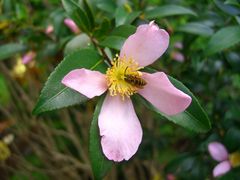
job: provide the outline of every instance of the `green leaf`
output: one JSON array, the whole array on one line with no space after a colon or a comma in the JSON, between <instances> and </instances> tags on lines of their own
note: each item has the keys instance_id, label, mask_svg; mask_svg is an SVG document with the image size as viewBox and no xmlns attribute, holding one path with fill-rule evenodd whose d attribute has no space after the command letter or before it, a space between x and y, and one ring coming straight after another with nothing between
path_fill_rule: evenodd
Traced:
<instances>
[{"instance_id":1,"label":"green leaf","mask_svg":"<svg viewBox=\"0 0 240 180\"><path fill-rule=\"evenodd\" d=\"M113 162L108 160L107 159L104 155L100 144L100 135L98 125L98 118L102 105L103 101L105 97L103 96L102 96L97 105L94 112L93 119L91 123L90 132L90 143L89 150L92 168L95 179L98 180L103 179L103 178L110 169L113 164Z\"/></svg>"},{"instance_id":2,"label":"green leaf","mask_svg":"<svg viewBox=\"0 0 240 180\"><path fill-rule=\"evenodd\" d=\"M0 74L0 88L1 86L0 91L0 106L3 105L8 105L11 99L11 97L9 89L8 89L6 81L3 75Z\"/></svg>"},{"instance_id":3,"label":"green leaf","mask_svg":"<svg viewBox=\"0 0 240 180\"><path fill-rule=\"evenodd\" d=\"M218 0L214 0L214 2L218 8L222 10L224 12L230 15L235 16L240 14L240 9L236 7L226 4L225 5L222 1Z\"/></svg>"},{"instance_id":4,"label":"green leaf","mask_svg":"<svg viewBox=\"0 0 240 180\"><path fill-rule=\"evenodd\" d=\"M179 27L177 30L180 31L186 32L188 33L200 35L205 36L209 36L213 34L213 29L212 29L208 26L204 24L195 22L191 22L193 23L188 23L184 25Z\"/></svg>"},{"instance_id":5,"label":"green leaf","mask_svg":"<svg viewBox=\"0 0 240 180\"><path fill-rule=\"evenodd\" d=\"M235 142L240 142L240 129L239 129L235 127L232 127L228 129L225 135L223 141L224 139L224 145L225 143L230 151L235 151L239 146L239 144Z\"/></svg>"},{"instance_id":6,"label":"green leaf","mask_svg":"<svg viewBox=\"0 0 240 180\"><path fill-rule=\"evenodd\" d=\"M141 98L141 99L146 106L168 120L173 122L190 130L197 132L207 132L211 127L210 121L207 115L200 105L197 99L190 91L190 90L179 81L170 76L168 76L169 79L175 87L179 89L192 97L192 101L190 106L183 112L179 114L173 116L169 116L161 112L148 102L145 99Z\"/></svg>"},{"instance_id":7,"label":"green leaf","mask_svg":"<svg viewBox=\"0 0 240 180\"><path fill-rule=\"evenodd\" d=\"M94 28L95 23L94 18L93 12L92 11L87 1L88 0L83 0L83 7L86 13L89 20L90 25L91 29Z\"/></svg>"},{"instance_id":8,"label":"green leaf","mask_svg":"<svg viewBox=\"0 0 240 180\"><path fill-rule=\"evenodd\" d=\"M61 33L63 29L62 28L62 24L64 20L65 16L65 13L63 9L55 9L50 15L50 19L51 17L52 21L54 28L54 32L59 38L61 35Z\"/></svg>"},{"instance_id":9,"label":"green leaf","mask_svg":"<svg viewBox=\"0 0 240 180\"><path fill-rule=\"evenodd\" d=\"M123 6L121 6L117 8L115 16L115 22L116 26L123 25L128 14Z\"/></svg>"},{"instance_id":10,"label":"green leaf","mask_svg":"<svg viewBox=\"0 0 240 180\"><path fill-rule=\"evenodd\" d=\"M11 14L14 6L15 2L11 1L13 0L10 0L6 1L1 1L2 4L1 4L3 12L5 13L3 14Z\"/></svg>"},{"instance_id":11,"label":"green leaf","mask_svg":"<svg viewBox=\"0 0 240 180\"><path fill-rule=\"evenodd\" d=\"M130 24L142 13L139 11L134 11L130 13L126 18L124 22L124 24Z\"/></svg>"},{"instance_id":12,"label":"green leaf","mask_svg":"<svg viewBox=\"0 0 240 180\"><path fill-rule=\"evenodd\" d=\"M81 35L76 36L67 43L65 47L64 52L65 55L68 54L72 53L81 49L87 48L91 42L90 38L84 33L79 34Z\"/></svg>"},{"instance_id":13,"label":"green leaf","mask_svg":"<svg viewBox=\"0 0 240 180\"><path fill-rule=\"evenodd\" d=\"M130 13L128 12L127 11L122 5L121 7L117 8L115 15L115 22L116 26L119 26L125 24L130 24L142 13L139 11L134 11Z\"/></svg>"},{"instance_id":14,"label":"green leaf","mask_svg":"<svg viewBox=\"0 0 240 180\"><path fill-rule=\"evenodd\" d=\"M177 168L181 167L182 168L184 166L191 167L192 165L193 160L194 162L194 156L193 158L190 154L186 153L182 153L184 154L181 154L176 157L172 160L166 165L165 170L168 172L174 172Z\"/></svg>"},{"instance_id":15,"label":"green leaf","mask_svg":"<svg viewBox=\"0 0 240 180\"><path fill-rule=\"evenodd\" d=\"M96 6L100 9L109 13L114 14L116 9L116 2L113 0L98 0Z\"/></svg>"},{"instance_id":16,"label":"green leaf","mask_svg":"<svg viewBox=\"0 0 240 180\"><path fill-rule=\"evenodd\" d=\"M78 104L87 100L87 98L81 94L63 85L61 81L65 75L74 69L80 68L95 69L105 73L106 65L101 62L103 62L101 58L97 52L93 50L88 49L84 49L67 56L64 59L55 69L51 74L48 79L42 90L38 101L33 111L33 114L38 114L43 112L61 108L73 105Z\"/></svg>"},{"instance_id":17,"label":"green leaf","mask_svg":"<svg viewBox=\"0 0 240 180\"><path fill-rule=\"evenodd\" d=\"M110 35L113 36L119 36L125 38L126 38L133 34L134 32L135 34L136 28L137 27L130 25L123 25L116 27L111 33Z\"/></svg>"},{"instance_id":18,"label":"green leaf","mask_svg":"<svg viewBox=\"0 0 240 180\"><path fill-rule=\"evenodd\" d=\"M66 11L66 12L70 12L74 10L72 9L76 9L78 5L76 1L74 0L62 0L62 2L63 6Z\"/></svg>"},{"instance_id":19,"label":"green leaf","mask_svg":"<svg viewBox=\"0 0 240 180\"><path fill-rule=\"evenodd\" d=\"M27 9L25 5L20 3L17 3L15 6L16 16L19 20L22 19L26 19L28 16Z\"/></svg>"},{"instance_id":20,"label":"green leaf","mask_svg":"<svg viewBox=\"0 0 240 180\"><path fill-rule=\"evenodd\" d=\"M238 0L227 0L223 3L227 5L232 5L240 7L240 2L239 4Z\"/></svg>"},{"instance_id":21,"label":"green leaf","mask_svg":"<svg viewBox=\"0 0 240 180\"><path fill-rule=\"evenodd\" d=\"M126 11L126 9L122 6L118 8L117 9L115 15L115 22L116 26L119 26L125 24L130 24L139 16L141 12L139 11L134 11L130 13Z\"/></svg>"},{"instance_id":22,"label":"green leaf","mask_svg":"<svg viewBox=\"0 0 240 180\"><path fill-rule=\"evenodd\" d=\"M0 60L3 60L15 55L20 52L24 51L26 48L23 44L13 43L8 43L10 44L1 45L0 48Z\"/></svg>"},{"instance_id":23,"label":"green leaf","mask_svg":"<svg viewBox=\"0 0 240 180\"><path fill-rule=\"evenodd\" d=\"M118 36L109 36L101 42L100 45L115 49L116 50L120 50L122 46L126 39L122 37Z\"/></svg>"},{"instance_id":24,"label":"green leaf","mask_svg":"<svg viewBox=\"0 0 240 180\"><path fill-rule=\"evenodd\" d=\"M205 50L206 55L210 55L221 51L230 47L240 42L240 26L228 26L230 27L225 27L216 32L211 38L206 48L206 52Z\"/></svg>"},{"instance_id":25,"label":"green leaf","mask_svg":"<svg viewBox=\"0 0 240 180\"><path fill-rule=\"evenodd\" d=\"M148 19L164 17L168 16L181 15L190 15L197 16L197 14L193 11L192 10L181 6L175 5L164 5L166 6L162 6L151 9L146 11L145 14L146 18Z\"/></svg>"},{"instance_id":26,"label":"green leaf","mask_svg":"<svg viewBox=\"0 0 240 180\"><path fill-rule=\"evenodd\" d=\"M111 23L109 19L105 18L104 18L100 25L94 29L93 36L94 37L98 39L101 39L104 38L107 34L108 36L111 28Z\"/></svg>"},{"instance_id":27,"label":"green leaf","mask_svg":"<svg viewBox=\"0 0 240 180\"><path fill-rule=\"evenodd\" d=\"M81 8L74 0L62 0L62 3L64 8L70 17L78 26L81 30L85 32L89 32L91 29L90 22L88 17L86 13Z\"/></svg>"}]
</instances>

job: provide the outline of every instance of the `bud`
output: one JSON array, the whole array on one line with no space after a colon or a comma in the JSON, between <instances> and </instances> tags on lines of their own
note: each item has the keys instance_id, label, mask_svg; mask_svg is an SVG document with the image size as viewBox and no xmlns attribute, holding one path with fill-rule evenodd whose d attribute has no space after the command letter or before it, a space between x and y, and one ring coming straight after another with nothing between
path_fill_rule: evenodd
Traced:
<instances>
[{"instance_id":1,"label":"bud","mask_svg":"<svg viewBox=\"0 0 240 180\"><path fill-rule=\"evenodd\" d=\"M182 42L177 42L174 44L174 48L179 49L183 49L183 45Z\"/></svg>"},{"instance_id":2,"label":"bud","mask_svg":"<svg viewBox=\"0 0 240 180\"><path fill-rule=\"evenodd\" d=\"M72 19L67 18L64 20L64 24L70 29L72 29L70 30L76 34L78 34L80 31L76 24L75 23Z\"/></svg>"},{"instance_id":3,"label":"bud","mask_svg":"<svg viewBox=\"0 0 240 180\"><path fill-rule=\"evenodd\" d=\"M173 52L171 55L172 59L173 59L179 62L184 62L185 58L183 54L180 52Z\"/></svg>"},{"instance_id":4,"label":"bud","mask_svg":"<svg viewBox=\"0 0 240 180\"><path fill-rule=\"evenodd\" d=\"M45 32L48 36L49 35L54 31L54 29L53 25L48 25L46 29L45 28Z\"/></svg>"},{"instance_id":5,"label":"bud","mask_svg":"<svg viewBox=\"0 0 240 180\"><path fill-rule=\"evenodd\" d=\"M22 63L25 64L29 63L31 61L36 57L36 53L33 51L29 51L29 52L25 54L22 58Z\"/></svg>"}]
</instances>

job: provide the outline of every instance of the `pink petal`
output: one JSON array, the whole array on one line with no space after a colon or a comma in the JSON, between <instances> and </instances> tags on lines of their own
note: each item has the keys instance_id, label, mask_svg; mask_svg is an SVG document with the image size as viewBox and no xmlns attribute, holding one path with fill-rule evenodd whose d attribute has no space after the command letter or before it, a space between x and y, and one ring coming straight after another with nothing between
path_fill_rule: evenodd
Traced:
<instances>
[{"instance_id":1,"label":"pink petal","mask_svg":"<svg viewBox=\"0 0 240 180\"><path fill-rule=\"evenodd\" d=\"M119 96L111 96L108 94L105 99L100 113L99 115L99 119L98 123L100 131L101 139L101 143L103 152L108 159L119 162L123 160L129 160L136 152L142 139L142 129L140 123L133 107L131 99L127 98L123 99Z\"/></svg>"},{"instance_id":2,"label":"pink petal","mask_svg":"<svg viewBox=\"0 0 240 180\"><path fill-rule=\"evenodd\" d=\"M169 80L166 74L162 72L158 72L152 74L144 73L142 77L146 80L147 84L143 89L139 90L139 94L141 95L147 100L151 103L160 111L166 114L167 115L174 115L182 112L190 105L191 101L191 97L173 86L171 82Z\"/></svg>"},{"instance_id":3,"label":"pink petal","mask_svg":"<svg viewBox=\"0 0 240 180\"><path fill-rule=\"evenodd\" d=\"M177 179L175 175L170 173L166 175L168 176L167 177L166 176L167 180L176 180Z\"/></svg>"},{"instance_id":4,"label":"pink petal","mask_svg":"<svg viewBox=\"0 0 240 180\"><path fill-rule=\"evenodd\" d=\"M230 162L228 161L224 161L220 163L214 168L213 172L213 176L216 177L223 175L229 171L230 171L231 167Z\"/></svg>"},{"instance_id":5,"label":"pink petal","mask_svg":"<svg viewBox=\"0 0 240 180\"><path fill-rule=\"evenodd\" d=\"M36 57L36 53L33 51L29 51L29 52L25 54L22 58L22 63L25 64L29 63L31 61Z\"/></svg>"},{"instance_id":6,"label":"pink petal","mask_svg":"<svg viewBox=\"0 0 240 180\"><path fill-rule=\"evenodd\" d=\"M72 19L68 18L66 18L65 20L64 18L64 23L70 30L71 28L71 31L77 34L80 32L79 28L78 27Z\"/></svg>"},{"instance_id":7,"label":"pink petal","mask_svg":"<svg viewBox=\"0 0 240 180\"><path fill-rule=\"evenodd\" d=\"M107 89L107 84L105 76L101 73L97 71L93 71L82 68L83 69L77 69L73 70L66 75L62 80L62 83L66 86L73 89L86 96L89 98L93 98L94 96L98 96L104 93Z\"/></svg>"},{"instance_id":8,"label":"pink petal","mask_svg":"<svg viewBox=\"0 0 240 180\"><path fill-rule=\"evenodd\" d=\"M54 31L54 29L53 25L48 25L46 29L45 28L45 32L48 36L49 35Z\"/></svg>"},{"instance_id":9,"label":"pink petal","mask_svg":"<svg viewBox=\"0 0 240 180\"><path fill-rule=\"evenodd\" d=\"M172 59L173 59L179 62L184 62L185 58L183 54L180 52L173 52L171 55Z\"/></svg>"},{"instance_id":10,"label":"pink petal","mask_svg":"<svg viewBox=\"0 0 240 180\"><path fill-rule=\"evenodd\" d=\"M159 28L157 25L152 22L149 24L141 25L138 27L136 32L132 35L128 37L128 38L123 45L123 46L120 53L120 57L132 58L139 63L139 66L146 66L153 63L156 60L165 52L169 44L169 37L168 33L164 30Z\"/></svg>"},{"instance_id":11,"label":"pink petal","mask_svg":"<svg viewBox=\"0 0 240 180\"><path fill-rule=\"evenodd\" d=\"M228 153L224 145L218 142L211 142L208 146L208 150L212 158L215 159L215 160L220 162L221 161L227 160L228 158Z\"/></svg>"}]
</instances>

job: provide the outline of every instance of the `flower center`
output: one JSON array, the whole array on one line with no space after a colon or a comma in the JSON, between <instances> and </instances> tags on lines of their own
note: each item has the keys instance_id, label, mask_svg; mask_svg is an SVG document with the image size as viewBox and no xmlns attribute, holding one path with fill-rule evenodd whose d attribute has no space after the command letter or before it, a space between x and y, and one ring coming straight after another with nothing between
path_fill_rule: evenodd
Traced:
<instances>
[{"instance_id":1,"label":"flower center","mask_svg":"<svg viewBox=\"0 0 240 180\"><path fill-rule=\"evenodd\" d=\"M233 167L235 167L240 166L240 152L235 152L231 154L230 153L230 158L229 159L232 166Z\"/></svg>"},{"instance_id":2,"label":"flower center","mask_svg":"<svg viewBox=\"0 0 240 180\"><path fill-rule=\"evenodd\" d=\"M121 58L117 55L112 62L112 67L108 69L106 73L107 81L110 93L111 96L120 95L121 95L124 100L125 97L129 97L132 95L137 92L137 90L142 88L146 85L146 81L145 80L141 78L142 74L140 71L137 71L142 68L138 66L140 65L136 62L132 59L126 59L125 57Z\"/></svg>"}]
</instances>

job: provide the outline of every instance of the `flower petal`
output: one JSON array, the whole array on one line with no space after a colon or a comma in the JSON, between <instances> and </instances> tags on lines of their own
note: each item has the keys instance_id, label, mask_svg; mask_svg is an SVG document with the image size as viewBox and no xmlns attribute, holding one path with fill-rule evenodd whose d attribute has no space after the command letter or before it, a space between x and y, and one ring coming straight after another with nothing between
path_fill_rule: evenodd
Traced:
<instances>
[{"instance_id":1,"label":"flower petal","mask_svg":"<svg viewBox=\"0 0 240 180\"><path fill-rule=\"evenodd\" d=\"M36 53L34 51L30 51L22 57L22 62L23 64L27 64L31 61L36 57Z\"/></svg>"},{"instance_id":2,"label":"flower petal","mask_svg":"<svg viewBox=\"0 0 240 180\"><path fill-rule=\"evenodd\" d=\"M228 153L224 145L218 142L211 142L208 146L208 150L210 154L213 159L220 162L221 161L227 160L229 155L228 154Z\"/></svg>"},{"instance_id":3,"label":"flower petal","mask_svg":"<svg viewBox=\"0 0 240 180\"><path fill-rule=\"evenodd\" d=\"M166 74L162 72L158 72L153 74L143 73L142 79L143 78L147 82L146 86L138 91L140 95L141 95L147 100L151 103L160 111L166 114L167 115L174 115L179 113L183 111L190 105L191 101L191 97L173 86L171 82L169 80Z\"/></svg>"},{"instance_id":4,"label":"flower petal","mask_svg":"<svg viewBox=\"0 0 240 180\"><path fill-rule=\"evenodd\" d=\"M66 75L62 80L62 83L66 86L77 91L82 94L88 97L89 98L93 98L94 96L98 96L104 93L107 89L107 84L105 76L101 73L97 71L93 71L82 68L83 69L77 69L73 70Z\"/></svg>"},{"instance_id":5,"label":"flower petal","mask_svg":"<svg viewBox=\"0 0 240 180\"><path fill-rule=\"evenodd\" d=\"M224 161L220 163L214 168L213 172L213 176L216 177L220 176L228 172L229 170L230 172L231 166L229 161Z\"/></svg>"},{"instance_id":6,"label":"flower petal","mask_svg":"<svg viewBox=\"0 0 240 180\"><path fill-rule=\"evenodd\" d=\"M120 53L120 57L132 58L137 62L139 63L139 66L146 66L153 63L156 60L165 52L169 44L169 37L168 33L164 30L163 29L159 29L159 27L152 22L149 24L141 25L138 27L136 32L132 35L128 37L128 38L123 45L123 46Z\"/></svg>"},{"instance_id":7,"label":"flower petal","mask_svg":"<svg viewBox=\"0 0 240 180\"><path fill-rule=\"evenodd\" d=\"M131 99L129 98L122 100L121 96L111 96L108 94L105 99L103 103L101 111L99 115L99 119L98 123L100 131L101 139L101 143L103 152L108 159L119 162L123 160L129 160L136 152L142 139L142 129L139 121L134 109Z\"/></svg>"},{"instance_id":8,"label":"flower petal","mask_svg":"<svg viewBox=\"0 0 240 180\"><path fill-rule=\"evenodd\" d=\"M180 52L176 51L172 53L171 56L173 60L175 60L179 62L184 62L185 58L183 54Z\"/></svg>"},{"instance_id":9,"label":"flower petal","mask_svg":"<svg viewBox=\"0 0 240 180\"><path fill-rule=\"evenodd\" d=\"M71 31L77 34L80 32L79 28L78 27L72 19L68 18L67 18L65 19L64 20L64 24L71 29Z\"/></svg>"}]
</instances>

